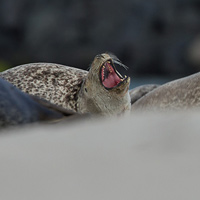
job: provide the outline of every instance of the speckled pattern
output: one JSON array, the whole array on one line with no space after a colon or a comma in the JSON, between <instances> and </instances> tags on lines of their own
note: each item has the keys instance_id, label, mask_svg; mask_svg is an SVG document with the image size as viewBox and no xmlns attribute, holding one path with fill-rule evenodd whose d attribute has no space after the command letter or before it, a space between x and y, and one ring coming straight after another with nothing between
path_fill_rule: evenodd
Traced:
<instances>
[{"instance_id":1,"label":"speckled pattern","mask_svg":"<svg viewBox=\"0 0 200 200\"><path fill-rule=\"evenodd\" d=\"M25 92L39 97L48 100L52 103L77 112L77 94L79 91L83 80L87 75L88 72L80 69L75 68L57 64L47 63L34 63L32 64L27 64L12 68L1 73L0 72L0 76L8 81L13 84L20 89Z\"/></svg>"}]
</instances>

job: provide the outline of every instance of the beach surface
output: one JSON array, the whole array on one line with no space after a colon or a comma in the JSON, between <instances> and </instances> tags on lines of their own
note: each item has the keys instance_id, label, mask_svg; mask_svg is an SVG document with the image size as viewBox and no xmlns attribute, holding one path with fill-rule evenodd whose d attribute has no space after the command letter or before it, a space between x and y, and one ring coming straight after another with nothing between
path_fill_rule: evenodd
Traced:
<instances>
[{"instance_id":1,"label":"beach surface","mask_svg":"<svg viewBox=\"0 0 200 200\"><path fill-rule=\"evenodd\" d=\"M1 130L0 139L0 199L5 200L56 200L64 200L68 199L73 200L130 200L173 200L199 199L200 197L200 122L200 112L190 111L185 112L167 113L145 113L141 114L137 113L131 115L118 118L94 119L77 120L69 123L62 122L55 124L32 124L24 126L14 127Z\"/></svg>"}]
</instances>

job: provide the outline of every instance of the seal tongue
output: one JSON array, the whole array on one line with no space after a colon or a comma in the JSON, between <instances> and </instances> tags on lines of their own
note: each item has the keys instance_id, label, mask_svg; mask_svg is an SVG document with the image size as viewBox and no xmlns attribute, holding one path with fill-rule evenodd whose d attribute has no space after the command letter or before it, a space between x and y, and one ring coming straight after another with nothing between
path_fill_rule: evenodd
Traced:
<instances>
[{"instance_id":1,"label":"seal tongue","mask_svg":"<svg viewBox=\"0 0 200 200\"><path fill-rule=\"evenodd\" d=\"M102 81L103 85L107 88L112 88L119 84L121 81L120 77L119 77L110 63L105 63L105 65L102 69Z\"/></svg>"}]
</instances>

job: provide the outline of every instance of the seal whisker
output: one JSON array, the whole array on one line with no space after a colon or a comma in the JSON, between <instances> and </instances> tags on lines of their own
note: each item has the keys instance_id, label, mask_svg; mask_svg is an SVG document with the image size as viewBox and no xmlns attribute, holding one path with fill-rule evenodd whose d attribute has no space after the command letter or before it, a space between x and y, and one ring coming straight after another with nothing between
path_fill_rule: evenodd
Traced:
<instances>
[{"instance_id":1,"label":"seal whisker","mask_svg":"<svg viewBox=\"0 0 200 200\"><path fill-rule=\"evenodd\" d=\"M91 65L85 70L89 71L91 67Z\"/></svg>"},{"instance_id":2,"label":"seal whisker","mask_svg":"<svg viewBox=\"0 0 200 200\"><path fill-rule=\"evenodd\" d=\"M120 59L116 58L118 57L116 56L112 53L108 52L110 53L108 53L111 58L112 58L113 63L117 64L121 66L126 70L130 69L125 65L121 63L123 62L121 62Z\"/></svg>"},{"instance_id":3,"label":"seal whisker","mask_svg":"<svg viewBox=\"0 0 200 200\"><path fill-rule=\"evenodd\" d=\"M113 59L113 63L117 64L121 66L126 70L130 69L125 65L120 62L122 61L114 60Z\"/></svg>"}]
</instances>

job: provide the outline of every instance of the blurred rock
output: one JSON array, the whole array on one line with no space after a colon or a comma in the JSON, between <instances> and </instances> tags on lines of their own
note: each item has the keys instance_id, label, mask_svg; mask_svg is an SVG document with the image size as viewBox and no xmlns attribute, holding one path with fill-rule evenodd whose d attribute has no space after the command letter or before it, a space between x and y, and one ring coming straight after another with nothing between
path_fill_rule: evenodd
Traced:
<instances>
[{"instance_id":1,"label":"blurred rock","mask_svg":"<svg viewBox=\"0 0 200 200\"><path fill-rule=\"evenodd\" d=\"M7 62L14 66L19 64L42 61L59 63L87 69L93 58L96 54L108 51L115 53L125 64L129 66L131 73L178 75L180 76L195 72L197 70L194 65L187 56L189 46L193 40L200 32L200 2L196 0L170 0L166 2L158 0L127 0L121 1L105 0L99 1L80 0L74 1L70 0L66 1L62 0L58 1L37 0L28 2L24 0L0 0L0 60Z\"/></svg>"}]
</instances>

